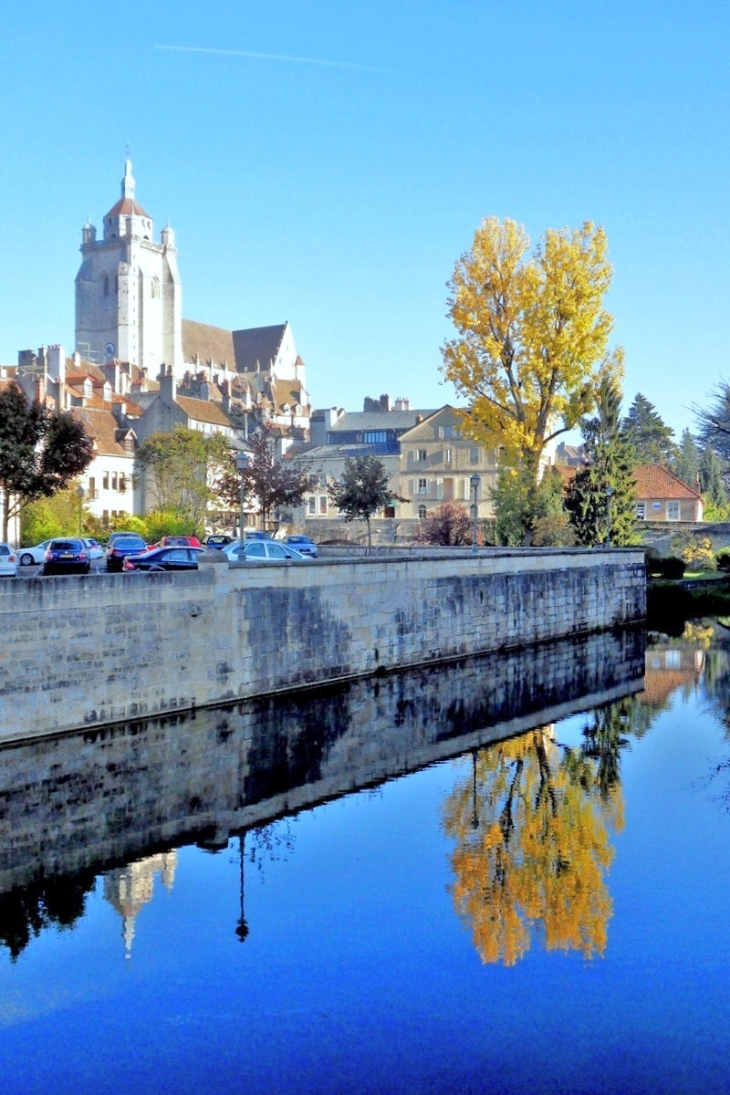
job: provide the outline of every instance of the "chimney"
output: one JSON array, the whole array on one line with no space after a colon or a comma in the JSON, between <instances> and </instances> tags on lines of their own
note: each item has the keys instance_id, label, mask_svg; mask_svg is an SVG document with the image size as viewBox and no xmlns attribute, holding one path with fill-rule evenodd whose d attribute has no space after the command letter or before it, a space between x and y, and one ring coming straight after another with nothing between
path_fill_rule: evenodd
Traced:
<instances>
[{"instance_id":1,"label":"chimney","mask_svg":"<svg viewBox=\"0 0 730 1095\"><path fill-rule=\"evenodd\" d=\"M159 393L161 398L164 403L170 406L174 403L176 396L176 383L171 369L167 369L163 366L160 374L158 378L159 386Z\"/></svg>"}]
</instances>

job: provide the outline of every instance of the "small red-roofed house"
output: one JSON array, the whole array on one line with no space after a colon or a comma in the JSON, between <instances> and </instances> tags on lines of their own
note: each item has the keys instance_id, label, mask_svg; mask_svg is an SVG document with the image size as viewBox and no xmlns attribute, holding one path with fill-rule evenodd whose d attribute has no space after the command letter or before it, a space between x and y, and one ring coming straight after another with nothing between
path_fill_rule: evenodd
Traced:
<instances>
[{"instance_id":1,"label":"small red-roofed house","mask_svg":"<svg viewBox=\"0 0 730 1095\"><path fill-rule=\"evenodd\" d=\"M636 507L638 519L653 522L703 522L703 500L699 492L683 483L679 478L662 466L658 465L638 465L634 471L636 486Z\"/></svg>"}]
</instances>

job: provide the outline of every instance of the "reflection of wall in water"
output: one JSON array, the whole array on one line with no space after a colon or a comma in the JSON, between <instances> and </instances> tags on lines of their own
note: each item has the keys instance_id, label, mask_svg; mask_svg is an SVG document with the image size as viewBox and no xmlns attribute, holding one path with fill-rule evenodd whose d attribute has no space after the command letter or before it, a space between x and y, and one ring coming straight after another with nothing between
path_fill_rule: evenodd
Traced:
<instances>
[{"instance_id":1,"label":"reflection of wall in water","mask_svg":"<svg viewBox=\"0 0 730 1095\"><path fill-rule=\"evenodd\" d=\"M104 877L104 897L121 916L123 924L123 935L126 958L130 958L138 912L153 899L155 877L159 874L163 885L169 891L173 888L177 858L177 852L173 850L168 852L160 853L131 863L124 867L111 870Z\"/></svg>"},{"instance_id":2,"label":"reflection of wall in water","mask_svg":"<svg viewBox=\"0 0 730 1095\"><path fill-rule=\"evenodd\" d=\"M244 829L485 743L515 734L639 689L643 672L644 641L641 632L606 633L532 648L506 656L492 655L436 669L424 669L281 700L258 700L232 707L71 735L0 749L0 892L39 876L69 873L91 865L99 869L180 844Z\"/></svg>"}]
</instances>

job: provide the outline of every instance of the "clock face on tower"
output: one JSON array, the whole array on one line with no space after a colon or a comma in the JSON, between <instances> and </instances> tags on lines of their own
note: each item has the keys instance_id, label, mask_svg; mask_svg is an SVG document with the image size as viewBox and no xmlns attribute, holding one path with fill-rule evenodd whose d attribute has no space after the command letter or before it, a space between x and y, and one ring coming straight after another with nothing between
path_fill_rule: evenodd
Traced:
<instances>
[{"instance_id":1,"label":"clock face on tower","mask_svg":"<svg viewBox=\"0 0 730 1095\"><path fill-rule=\"evenodd\" d=\"M104 353L105 357L109 359L113 358L115 350L115 345L111 342L107 342L104 347Z\"/></svg>"}]
</instances>

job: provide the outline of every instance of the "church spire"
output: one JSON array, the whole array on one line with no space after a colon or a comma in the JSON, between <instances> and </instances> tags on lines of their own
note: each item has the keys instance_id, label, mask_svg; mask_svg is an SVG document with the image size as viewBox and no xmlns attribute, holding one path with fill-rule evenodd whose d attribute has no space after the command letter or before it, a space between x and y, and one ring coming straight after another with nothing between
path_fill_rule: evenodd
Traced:
<instances>
[{"instance_id":1,"label":"church spire","mask_svg":"<svg viewBox=\"0 0 730 1095\"><path fill-rule=\"evenodd\" d=\"M122 199L127 198L134 200L135 195L135 180L132 175L132 163L128 156L125 158L125 172L121 184L121 193Z\"/></svg>"}]
</instances>

